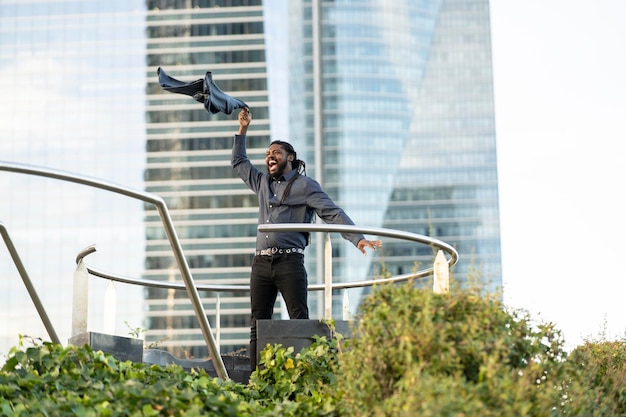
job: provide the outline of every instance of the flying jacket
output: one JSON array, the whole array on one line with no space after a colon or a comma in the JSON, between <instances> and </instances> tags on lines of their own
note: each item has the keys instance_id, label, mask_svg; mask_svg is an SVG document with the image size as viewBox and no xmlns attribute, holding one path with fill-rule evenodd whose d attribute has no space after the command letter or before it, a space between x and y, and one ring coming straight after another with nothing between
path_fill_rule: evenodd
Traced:
<instances>
[{"instance_id":1,"label":"flying jacket","mask_svg":"<svg viewBox=\"0 0 626 417\"><path fill-rule=\"evenodd\" d=\"M205 109L209 112L215 114L219 112L230 114L237 108L248 108L247 104L241 100L232 97L223 92L213 81L211 72L206 72L205 78L188 83L176 79L168 75L160 66L157 71L160 86L165 90L174 93L185 94L204 104Z\"/></svg>"}]
</instances>

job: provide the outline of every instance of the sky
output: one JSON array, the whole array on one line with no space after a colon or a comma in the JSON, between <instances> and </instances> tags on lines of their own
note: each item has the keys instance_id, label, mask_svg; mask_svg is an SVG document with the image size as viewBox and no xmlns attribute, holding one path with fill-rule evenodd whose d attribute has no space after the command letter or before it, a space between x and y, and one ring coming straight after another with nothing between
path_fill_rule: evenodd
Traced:
<instances>
[{"instance_id":1,"label":"sky","mask_svg":"<svg viewBox=\"0 0 626 417\"><path fill-rule=\"evenodd\" d=\"M504 300L507 305L527 310L540 321L553 323L564 334L566 345L571 348L588 340L625 338L626 333L626 274L623 266L626 232L626 200L623 182L626 178L626 51L626 0L600 0L593 2L577 0L533 0L517 1L491 0L491 12L502 247Z\"/></svg>"}]
</instances>

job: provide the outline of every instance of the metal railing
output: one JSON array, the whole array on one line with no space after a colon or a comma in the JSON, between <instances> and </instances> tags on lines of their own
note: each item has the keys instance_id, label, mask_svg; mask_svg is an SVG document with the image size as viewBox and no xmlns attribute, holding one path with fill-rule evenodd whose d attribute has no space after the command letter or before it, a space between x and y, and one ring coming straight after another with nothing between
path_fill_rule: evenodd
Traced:
<instances>
[{"instance_id":1,"label":"metal railing","mask_svg":"<svg viewBox=\"0 0 626 417\"><path fill-rule=\"evenodd\" d=\"M41 319L53 343L60 344L60 340L50 320L26 270L12 241L4 223L0 222L0 233L19 273L30 296Z\"/></svg>"},{"instance_id":2,"label":"metal railing","mask_svg":"<svg viewBox=\"0 0 626 417\"><path fill-rule=\"evenodd\" d=\"M457 263L459 256L455 248L442 241L426 236L391 229L325 224L308 224L290 223L284 224L258 225L258 230L262 232L283 231L306 231L352 233L362 233L385 237L398 238L428 245L446 252L451 257L447 260L449 269ZM332 282L332 274L324 274L324 284L308 284L308 291L324 291L364 287L387 283L396 283L433 275L434 267L411 273L382 278L359 281L343 282ZM185 289L184 284L166 281L161 281L130 277L109 273L87 265L87 270L90 274L100 278L122 283L145 286L155 288L180 290ZM238 284L194 284L199 291L220 292L250 292L250 286ZM76 259L76 263L90 253L94 252L93 247L89 246L79 253ZM329 234L327 234L325 251L328 255L330 245ZM331 257L326 256L326 264L330 263Z\"/></svg>"},{"instance_id":3,"label":"metal railing","mask_svg":"<svg viewBox=\"0 0 626 417\"><path fill-rule=\"evenodd\" d=\"M167 206L164 200L158 196L147 192L134 190L130 188L94 178L53 169L31 165L0 161L0 170L44 177L80 184L120 194L152 204L157 208L169 242L184 282L185 288L193 306L195 314L208 347L209 355L213 362L218 376L223 379L228 378L225 366L221 357L208 320L195 285L180 242Z\"/></svg>"},{"instance_id":4,"label":"metal railing","mask_svg":"<svg viewBox=\"0 0 626 417\"><path fill-rule=\"evenodd\" d=\"M84 257L95 251L95 246L90 246L82 250L76 257L76 263L93 276L123 283L157 288L186 290L208 347L209 355L214 364L218 377L227 380L228 376L201 300L198 291L226 292L250 292L250 285L216 285L195 284L166 204L162 198L153 194L135 190L108 182L52 169L21 164L0 161L0 170L46 177L72 182L97 188L128 196L156 205L183 279L183 284L127 277L108 273L89 266L84 261ZM406 240L430 246L448 254L447 265L448 269L455 265L459 257L455 248L444 242L430 237L392 229L324 224L290 224L259 225L258 230L262 232L326 232L324 250L324 284L309 285L309 291L324 291L324 314L327 319L332 317L332 290L372 286L380 284L400 282L432 275L435 268L427 268L413 273L363 281L332 283L332 255L330 233L360 233ZM33 287L12 243L4 225L0 222L0 231L24 282L53 342L59 343L58 338Z\"/></svg>"},{"instance_id":5,"label":"metal railing","mask_svg":"<svg viewBox=\"0 0 626 417\"><path fill-rule=\"evenodd\" d=\"M327 320L332 318L332 296L334 290L374 286L380 284L401 282L433 275L436 283L446 282L443 286L447 288L447 276L450 269L458 260L458 253L453 247L444 242L430 237L397 230L379 228L324 224L302 224L291 223L283 224L259 225L258 230L262 232L271 232L275 231L288 232L325 232L326 236L324 248L324 284L308 284L308 291L324 291L324 316ZM427 245L437 249L438 251L433 267L411 273L384 278L345 282L333 282L332 267L332 250L330 236L330 232L371 234L378 236L403 239ZM114 282L164 289L180 290L185 288L183 284L167 281L161 281L128 277L109 273L92 267L84 263L85 273ZM215 337L220 340L220 325L221 320L220 297L220 292L250 292L250 285L206 284L195 284L197 291L217 292L215 320L217 328ZM83 257L96 250L92 247L87 247L76 257L76 263L83 262ZM347 293L344 293L344 318L348 314ZM438 280L437 267L445 272L446 277ZM442 251L446 252L450 258L445 258ZM77 299L86 299L86 293Z\"/></svg>"},{"instance_id":6,"label":"metal railing","mask_svg":"<svg viewBox=\"0 0 626 417\"><path fill-rule=\"evenodd\" d=\"M455 248L444 242L431 237L425 236L403 231L381 228L363 227L348 225L314 224L264 224L258 226L258 230L262 232L326 232L324 255L324 265L325 269L323 285L310 285L308 290L324 290L324 316L328 319L332 318L332 290L362 287L385 283L405 281L432 275L434 271L434 267L412 273L386 278L363 281L336 283L332 283L332 250L329 232L350 233L358 233L374 235L380 237L388 237L411 241L431 246L447 253L450 257L448 261L448 269L455 265L458 260L458 253Z\"/></svg>"}]
</instances>

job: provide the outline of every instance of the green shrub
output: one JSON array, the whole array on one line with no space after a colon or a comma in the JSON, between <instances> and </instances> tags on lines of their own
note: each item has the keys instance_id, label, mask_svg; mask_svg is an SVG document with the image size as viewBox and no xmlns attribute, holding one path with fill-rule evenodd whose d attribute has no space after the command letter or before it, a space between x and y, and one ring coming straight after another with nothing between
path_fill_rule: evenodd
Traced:
<instances>
[{"instance_id":1,"label":"green shrub","mask_svg":"<svg viewBox=\"0 0 626 417\"><path fill-rule=\"evenodd\" d=\"M407 285L378 287L361 304L357 323L349 339L317 337L312 346L298 353L278 345L267 347L262 353L259 370L253 373L247 385L212 378L201 370L188 372L175 364L166 367L117 361L113 356L85 347L67 347L46 343L27 348L13 348L0 372L0 416L279 416L283 417L326 416L383 416L456 417L561 416L610 417L626 415L626 342L595 341L586 343L567 355L559 332L550 324L534 323L526 312L508 309L496 298L471 290L455 290L449 295L439 295Z\"/></svg>"},{"instance_id":2,"label":"green shrub","mask_svg":"<svg viewBox=\"0 0 626 417\"><path fill-rule=\"evenodd\" d=\"M597 341L587 341L573 350L568 357L568 397L566 403L567 409L571 415L596 416L604 416L608 417L619 416L626 416L626 340L618 341L599 340Z\"/></svg>"},{"instance_id":3,"label":"green shrub","mask_svg":"<svg viewBox=\"0 0 626 417\"><path fill-rule=\"evenodd\" d=\"M341 399L340 410L344 415L405 416L548 416L555 412L563 392L559 384L565 356L562 337L551 325L532 325L530 317L521 311L509 311L494 297L480 295L477 291L467 290L440 295L408 285L378 287L361 305L354 337L346 343L346 349L340 356L340 365L337 376Z\"/></svg>"},{"instance_id":4,"label":"green shrub","mask_svg":"<svg viewBox=\"0 0 626 417\"><path fill-rule=\"evenodd\" d=\"M333 391L336 384L334 371L337 367L337 359L338 339L315 336L315 342L309 347L294 355L292 347L284 348L281 344L266 347L261 354L260 368L252 374L248 386L250 398L255 400L264 407L266 413L283 416L320 416L335 415L336 402Z\"/></svg>"},{"instance_id":5,"label":"green shrub","mask_svg":"<svg viewBox=\"0 0 626 417\"><path fill-rule=\"evenodd\" d=\"M72 346L66 347L45 342L42 346L31 347L25 350L12 349L5 364L0 371L0 414L6 416L151 416L159 415L178 416L201 415L238 416L241 409L248 409L243 385L222 381L212 378L202 371L188 373L181 367L172 365L165 367L117 361L113 356L92 350L87 346L80 348Z\"/></svg>"},{"instance_id":6,"label":"green shrub","mask_svg":"<svg viewBox=\"0 0 626 417\"><path fill-rule=\"evenodd\" d=\"M252 374L248 386L211 377L202 370L188 372L178 365L161 366L118 361L111 355L92 350L89 346L79 347L71 346L64 348L60 345L45 343L24 350L13 348L0 372L0 416L258 416L313 416L333 415L335 401L329 389L335 383L332 369L336 364L336 339L328 340L321 336L313 345L294 356L292 348L286 349L278 345L266 348L262 354L262 369Z\"/></svg>"}]
</instances>

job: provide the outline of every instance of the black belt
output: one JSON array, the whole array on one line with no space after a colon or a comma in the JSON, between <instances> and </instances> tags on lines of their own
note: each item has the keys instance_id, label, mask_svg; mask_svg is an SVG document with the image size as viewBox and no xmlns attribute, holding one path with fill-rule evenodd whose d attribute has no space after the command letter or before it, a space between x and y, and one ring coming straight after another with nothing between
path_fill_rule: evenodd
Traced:
<instances>
[{"instance_id":1,"label":"black belt","mask_svg":"<svg viewBox=\"0 0 626 417\"><path fill-rule=\"evenodd\" d=\"M256 255L269 256L279 254L293 254L297 253L300 254L304 254L304 249L296 248L290 248L286 249L280 248L273 247L275 248L270 248L256 251Z\"/></svg>"}]
</instances>

